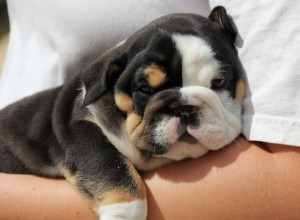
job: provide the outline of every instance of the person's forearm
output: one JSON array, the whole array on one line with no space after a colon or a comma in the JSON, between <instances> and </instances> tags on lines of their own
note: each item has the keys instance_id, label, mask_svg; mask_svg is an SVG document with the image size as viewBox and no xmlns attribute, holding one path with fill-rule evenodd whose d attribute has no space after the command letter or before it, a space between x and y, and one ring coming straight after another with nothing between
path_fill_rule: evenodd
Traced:
<instances>
[{"instance_id":1,"label":"person's forearm","mask_svg":"<svg viewBox=\"0 0 300 220\"><path fill-rule=\"evenodd\" d=\"M150 220L169 219L255 219L278 217L276 218L295 218L300 215L300 192L299 188L300 178L300 148L296 148L277 145L269 145L268 148L275 153L272 154L260 148L258 143L250 143L240 138L237 142L217 152L210 153L204 157L193 160L189 160L169 165L148 173L143 174L148 191L148 201L149 205L148 214ZM87 219L96 219L96 217L88 207L85 200L81 198L65 180L55 180L32 176L0 174L0 219L20 219L24 220L39 219Z\"/></svg>"},{"instance_id":2,"label":"person's forearm","mask_svg":"<svg viewBox=\"0 0 300 220\"><path fill-rule=\"evenodd\" d=\"M82 199L78 193L74 191L70 184L63 180L57 180L27 175L4 174L0 172L0 219L11 220L32 220L36 219L51 220L72 220L76 219L89 220L94 220L97 218L88 207L86 201Z\"/></svg>"},{"instance_id":3,"label":"person's forearm","mask_svg":"<svg viewBox=\"0 0 300 220\"><path fill-rule=\"evenodd\" d=\"M149 219L153 220L164 219L275 219L297 219L300 215L300 174L299 170L300 164L300 148L269 144L264 144L272 153L263 150L260 143L252 143L240 138L239 140L230 146L217 152L214 152L202 158L195 160L190 160L179 164L175 164L144 175L148 189L149 213Z\"/></svg>"}]
</instances>

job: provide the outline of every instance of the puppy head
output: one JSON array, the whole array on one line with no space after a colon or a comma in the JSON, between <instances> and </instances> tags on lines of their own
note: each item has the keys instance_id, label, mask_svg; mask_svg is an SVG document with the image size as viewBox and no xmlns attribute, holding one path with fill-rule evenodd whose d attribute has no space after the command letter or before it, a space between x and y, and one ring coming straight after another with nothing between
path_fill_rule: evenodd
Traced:
<instances>
[{"instance_id":1,"label":"puppy head","mask_svg":"<svg viewBox=\"0 0 300 220\"><path fill-rule=\"evenodd\" d=\"M166 158L172 160L179 160L189 157L198 157L204 154L209 150L217 150L232 142L241 131L241 103L244 93L243 83L240 78L241 69L237 54L233 44L236 34L230 20L224 8L218 6L212 12L208 19L198 15L190 14L176 14L165 16L151 23L131 36L124 42L106 53L96 61L82 73L83 89L83 102L91 113L92 120L98 125L113 144L139 168L146 169L161 165L160 163L150 165L152 160L159 158Z\"/></svg>"}]
</instances>

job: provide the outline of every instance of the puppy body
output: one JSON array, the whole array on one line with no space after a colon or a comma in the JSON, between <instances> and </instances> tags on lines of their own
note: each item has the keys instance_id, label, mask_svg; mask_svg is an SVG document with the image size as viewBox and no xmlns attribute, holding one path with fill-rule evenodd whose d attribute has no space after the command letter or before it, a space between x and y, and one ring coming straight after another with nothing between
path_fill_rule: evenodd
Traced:
<instances>
[{"instance_id":1,"label":"puppy body","mask_svg":"<svg viewBox=\"0 0 300 220\"><path fill-rule=\"evenodd\" d=\"M146 189L136 169L149 170L177 160L199 157L209 150L217 150L232 142L240 132L241 126L240 118L243 93L243 84L240 78L241 69L233 43L236 34L223 7L214 8L210 16L210 20L197 15L187 14L176 14L163 17L148 25L114 48L104 54L84 71L61 87L39 93L7 107L0 111L0 171L10 173L30 173L38 175L54 177L64 177L89 201L91 206L102 219L145 219L147 214Z\"/></svg>"}]
</instances>

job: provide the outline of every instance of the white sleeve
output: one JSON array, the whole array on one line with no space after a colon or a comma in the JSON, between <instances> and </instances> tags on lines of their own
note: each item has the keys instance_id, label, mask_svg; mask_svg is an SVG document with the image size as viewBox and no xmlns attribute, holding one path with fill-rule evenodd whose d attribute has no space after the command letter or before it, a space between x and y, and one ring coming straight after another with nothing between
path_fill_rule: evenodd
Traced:
<instances>
[{"instance_id":1,"label":"white sleeve","mask_svg":"<svg viewBox=\"0 0 300 220\"><path fill-rule=\"evenodd\" d=\"M239 36L236 43L241 61L245 70L245 79L247 83L247 95L244 103L243 126L243 134L250 140L262 141L296 146L300 146L300 73L299 69L300 59L300 0L274 1L240 1L210 0L210 4L211 8L217 5L223 5L232 17L236 25L239 32Z\"/></svg>"},{"instance_id":2,"label":"white sleeve","mask_svg":"<svg viewBox=\"0 0 300 220\"><path fill-rule=\"evenodd\" d=\"M65 76L78 73L87 63L94 59L106 50L122 40L149 22L163 15L180 12L188 12L208 15L209 11L209 7L208 0L129 0L125 1L113 0L91 0L87 1L61 0L28 0L24 1L14 0L8 0L8 6L10 22L10 36L7 54L0 80L0 108L27 95L62 84Z\"/></svg>"}]
</instances>

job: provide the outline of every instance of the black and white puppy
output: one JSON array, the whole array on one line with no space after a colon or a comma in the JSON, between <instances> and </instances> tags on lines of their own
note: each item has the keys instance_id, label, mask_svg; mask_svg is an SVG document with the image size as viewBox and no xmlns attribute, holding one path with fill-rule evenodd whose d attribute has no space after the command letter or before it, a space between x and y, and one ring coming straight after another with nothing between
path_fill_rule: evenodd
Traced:
<instances>
[{"instance_id":1,"label":"black and white puppy","mask_svg":"<svg viewBox=\"0 0 300 220\"><path fill-rule=\"evenodd\" d=\"M223 7L218 7L213 10L208 19L194 14L173 14L159 18L134 34L126 40L105 53L77 76L60 87L33 95L7 107L0 111L0 171L10 173L27 173L52 177L65 177L90 203L91 207L101 219L147 219L147 203L145 186L137 170L150 170L168 163L186 158L195 158L205 154L208 150L217 150L232 142L241 132L241 103L244 93L244 85L241 79L241 67L234 44L236 33Z\"/></svg>"}]
</instances>

